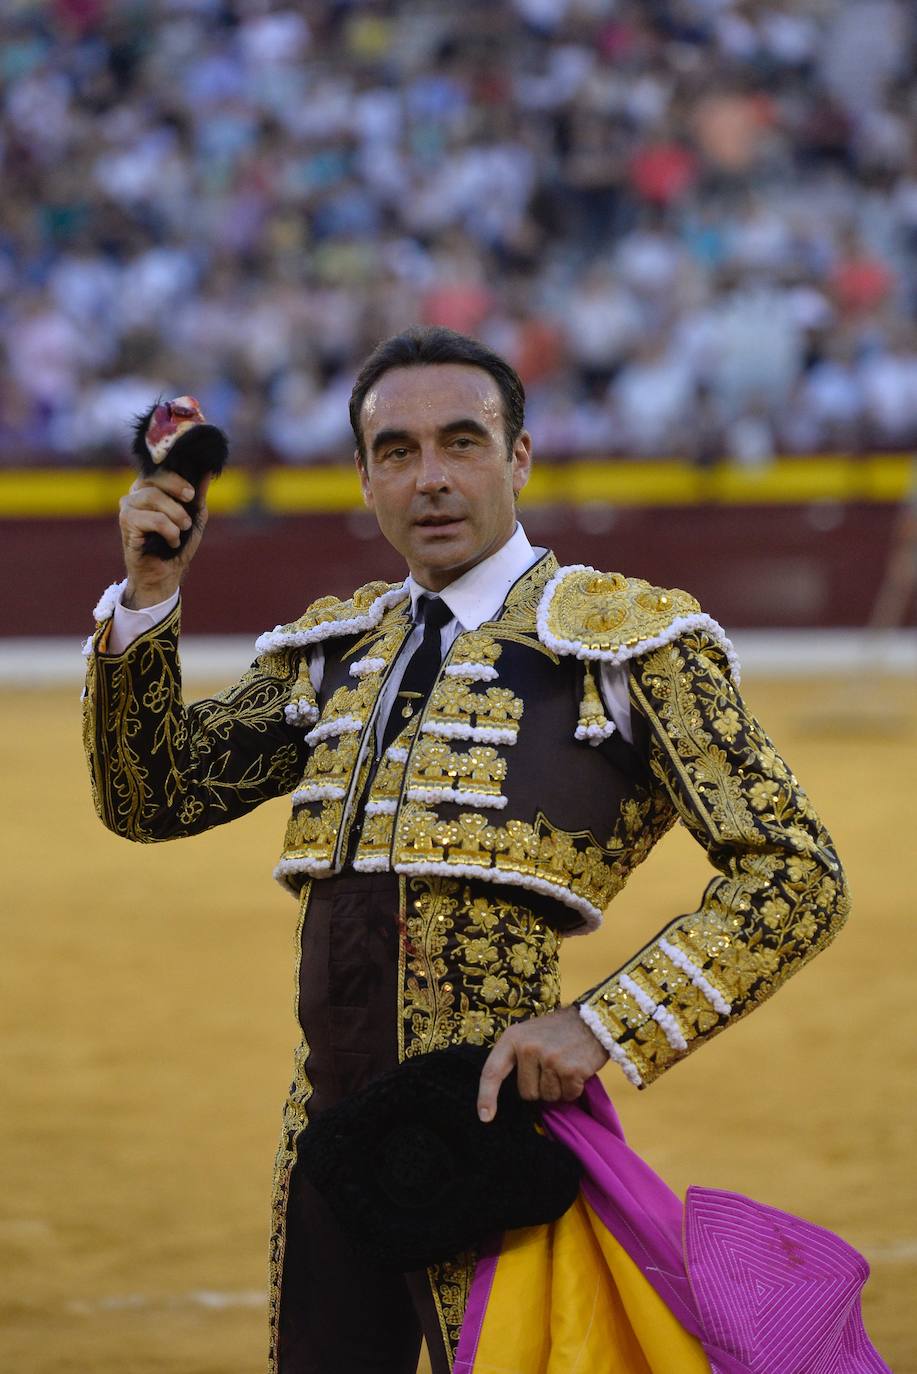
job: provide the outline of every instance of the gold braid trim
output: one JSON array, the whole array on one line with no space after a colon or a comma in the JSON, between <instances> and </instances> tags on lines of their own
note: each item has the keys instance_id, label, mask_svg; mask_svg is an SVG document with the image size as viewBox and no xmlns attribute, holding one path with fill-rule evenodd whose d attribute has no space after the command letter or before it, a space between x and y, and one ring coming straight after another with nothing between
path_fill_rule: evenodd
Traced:
<instances>
[{"instance_id":1,"label":"gold braid trim","mask_svg":"<svg viewBox=\"0 0 917 1374\"><path fill-rule=\"evenodd\" d=\"M273 652L262 655L233 687L187 707L183 704L178 649L180 606L118 656L91 654L83 706L83 735L97 813L106 826L122 837L144 843L192 835L240 816L264 801L290 792L301 775L307 753L301 730L288 726L283 714L297 680L299 655Z\"/></svg>"},{"instance_id":2,"label":"gold braid trim","mask_svg":"<svg viewBox=\"0 0 917 1374\"><path fill-rule=\"evenodd\" d=\"M560 935L534 913L485 886L437 876L399 879L401 938L399 1022L401 1058L410 1058L456 1043L492 1045L504 1030L516 1021L553 1010L560 1001L559 962ZM427 1274L450 1368L453 1363L478 1254L473 1250L428 1268Z\"/></svg>"},{"instance_id":3,"label":"gold braid trim","mask_svg":"<svg viewBox=\"0 0 917 1374\"><path fill-rule=\"evenodd\" d=\"M443 1343L450 1371L453 1367L478 1256L476 1250L468 1250L453 1260L446 1261L429 1267L427 1273L443 1339Z\"/></svg>"},{"instance_id":4,"label":"gold braid trim","mask_svg":"<svg viewBox=\"0 0 917 1374\"><path fill-rule=\"evenodd\" d=\"M270 1338L269 1355L269 1374L276 1374L278 1354L280 1307L290 1181L297 1154L297 1140L308 1124L307 1106L314 1089L305 1070L311 1049L304 1036L294 1051L293 1077L284 1107L281 1135L274 1161L271 1206L271 1231L269 1243L269 1273L268 1306ZM296 932L296 958L294 972L294 1017L299 1018L299 965L302 947L302 931L311 892L311 882L306 881L300 895L299 916Z\"/></svg>"},{"instance_id":5,"label":"gold braid trim","mask_svg":"<svg viewBox=\"0 0 917 1374\"><path fill-rule=\"evenodd\" d=\"M661 791L721 874L710 883L696 912L680 917L605 982L576 1000L593 1010L606 1033L623 1049L645 1084L730 1024L747 1015L835 937L850 908L846 883L831 840L802 788L728 680L721 647L700 631L635 660L631 670L632 700L651 728L650 767Z\"/></svg>"}]
</instances>

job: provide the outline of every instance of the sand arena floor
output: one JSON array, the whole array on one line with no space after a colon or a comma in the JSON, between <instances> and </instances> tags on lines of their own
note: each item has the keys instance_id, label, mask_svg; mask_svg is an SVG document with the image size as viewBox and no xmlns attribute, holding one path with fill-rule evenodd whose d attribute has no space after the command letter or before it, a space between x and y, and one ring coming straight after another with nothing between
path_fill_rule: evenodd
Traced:
<instances>
[{"instance_id":1,"label":"sand arena floor","mask_svg":"<svg viewBox=\"0 0 917 1374\"><path fill-rule=\"evenodd\" d=\"M92 810L80 745L77 693L70 689L0 694L3 782L0 823L6 847L2 1016L5 1106L0 1134L0 1229L4 1276L0 1325L0 1370L26 1374L257 1374L266 1369L265 1280L269 1176L293 1041L291 966L295 905L269 878L287 806L276 802L231 827L179 844L135 848L103 831ZM856 700L814 682L772 683L747 683L747 697L801 777L836 837L855 891L854 917L839 941L761 1010L640 1095L613 1073L606 1076L632 1142L678 1191L693 1181L744 1192L837 1230L864 1252L874 1269L864 1297L867 1327L896 1374L916 1374L917 1219L914 971L914 779L917 774L917 708L911 683L856 687ZM598 980L675 914L691 908L708 878L706 859L681 831L668 838L617 902L602 932L565 946L565 984L569 995Z\"/></svg>"}]
</instances>

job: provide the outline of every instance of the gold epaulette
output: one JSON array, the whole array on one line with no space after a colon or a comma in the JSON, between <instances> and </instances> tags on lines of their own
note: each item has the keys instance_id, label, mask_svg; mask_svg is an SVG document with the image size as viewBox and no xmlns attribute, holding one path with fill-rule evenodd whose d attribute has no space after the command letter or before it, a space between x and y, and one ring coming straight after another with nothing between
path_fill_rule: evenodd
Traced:
<instances>
[{"instance_id":1,"label":"gold epaulette","mask_svg":"<svg viewBox=\"0 0 917 1374\"><path fill-rule=\"evenodd\" d=\"M280 625L260 636L256 643L258 654L290 648L299 648L332 637L361 633L375 627L389 607L406 598L408 594L403 583L393 584L381 581L374 581L361 586L346 600L331 596L316 599L298 619L285 625Z\"/></svg>"},{"instance_id":2,"label":"gold epaulette","mask_svg":"<svg viewBox=\"0 0 917 1374\"><path fill-rule=\"evenodd\" d=\"M702 611L696 599L684 590L661 588L642 580L578 565L561 567L543 591L537 617L539 639L556 653L586 660L621 663L659 647L690 631L704 630L723 646L732 663L734 654L721 626Z\"/></svg>"},{"instance_id":3,"label":"gold epaulette","mask_svg":"<svg viewBox=\"0 0 917 1374\"><path fill-rule=\"evenodd\" d=\"M289 631L302 630L321 624L339 621L348 621L367 612L379 598L400 584L392 584L382 581L374 581L365 584L353 592L349 598L343 600L333 596L321 597L312 602L298 619L283 628Z\"/></svg>"}]
</instances>

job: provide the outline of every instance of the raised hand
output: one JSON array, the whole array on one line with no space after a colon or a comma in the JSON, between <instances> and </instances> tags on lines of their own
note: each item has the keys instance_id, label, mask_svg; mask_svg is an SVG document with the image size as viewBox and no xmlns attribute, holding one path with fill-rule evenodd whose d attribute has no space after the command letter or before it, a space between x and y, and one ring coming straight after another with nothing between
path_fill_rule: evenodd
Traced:
<instances>
[{"instance_id":1,"label":"raised hand","mask_svg":"<svg viewBox=\"0 0 917 1374\"><path fill-rule=\"evenodd\" d=\"M196 491L180 473L161 468L154 475L139 477L120 501L119 524L128 583L122 596L122 604L129 609L138 609L164 601L177 590L200 543L208 517L206 498L211 476L202 477ZM152 532L159 535L168 547L177 551L169 560L147 552L148 537ZM193 502L197 513L192 517L185 505Z\"/></svg>"}]
</instances>

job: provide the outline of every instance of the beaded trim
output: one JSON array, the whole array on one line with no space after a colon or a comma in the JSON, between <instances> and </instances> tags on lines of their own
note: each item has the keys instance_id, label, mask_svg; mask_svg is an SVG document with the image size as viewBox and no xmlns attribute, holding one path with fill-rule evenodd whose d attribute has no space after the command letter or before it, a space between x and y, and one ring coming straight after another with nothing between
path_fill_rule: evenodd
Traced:
<instances>
[{"instance_id":1,"label":"beaded trim","mask_svg":"<svg viewBox=\"0 0 917 1374\"><path fill-rule=\"evenodd\" d=\"M628 1080L635 1086L639 1088L643 1086L643 1081L636 1067L623 1049L613 1038L593 1008L584 1004L578 1006L579 1015L608 1053L611 1060L619 1066Z\"/></svg>"},{"instance_id":2,"label":"beaded trim","mask_svg":"<svg viewBox=\"0 0 917 1374\"><path fill-rule=\"evenodd\" d=\"M530 875L507 869L466 864L422 860L417 862L403 862L394 864L394 870L405 875L428 874L439 876L473 878L525 888L553 898L562 904L575 910L583 917L583 925L564 932L565 938L585 934L598 928L602 924L603 912L588 901L560 885L534 875Z\"/></svg>"},{"instance_id":3,"label":"beaded trim","mask_svg":"<svg viewBox=\"0 0 917 1374\"><path fill-rule=\"evenodd\" d=\"M503 727L481 726L472 727L459 722L448 722L426 721L420 728L422 733L446 739L469 740L480 743L514 745L519 731Z\"/></svg>"},{"instance_id":4,"label":"beaded trim","mask_svg":"<svg viewBox=\"0 0 917 1374\"><path fill-rule=\"evenodd\" d=\"M348 635L372 629L379 624L386 610L406 598L409 594L403 582L391 588L376 598L364 612L354 616L324 621L305 629L286 629L282 626L276 626L274 630L261 635L256 642L255 648L259 654L278 649L303 647L332 637Z\"/></svg>"},{"instance_id":5,"label":"beaded trim","mask_svg":"<svg viewBox=\"0 0 917 1374\"><path fill-rule=\"evenodd\" d=\"M501 810L507 805L508 800L505 795L484 793L445 786L412 786L407 789L408 800L426 803L444 801L471 806Z\"/></svg>"},{"instance_id":6,"label":"beaded trim","mask_svg":"<svg viewBox=\"0 0 917 1374\"><path fill-rule=\"evenodd\" d=\"M492 665L480 663L459 663L448 665L444 671L444 675L459 678L470 681L494 681L498 679L499 675L497 671Z\"/></svg>"},{"instance_id":7,"label":"beaded trim","mask_svg":"<svg viewBox=\"0 0 917 1374\"><path fill-rule=\"evenodd\" d=\"M389 861L387 855L369 855L371 856L359 857L354 859L352 866L356 871L366 872L389 871Z\"/></svg>"},{"instance_id":8,"label":"beaded trim","mask_svg":"<svg viewBox=\"0 0 917 1374\"><path fill-rule=\"evenodd\" d=\"M128 578L124 578L122 581L109 585L102 594L93 611L94 618L97 622L102 623L113 615L116 607L119 603L122 594L127 585Z\"/></svg>"},{"instance_id":9,"label":"beaded trim","mask_svg":"<svg viewBox=\"0 0 917 1374\"><path fill-rule=\"evenodd\" d=\"M291 800L293 806L313 801L326 800L339 800L344 798L346 790L337 784L323 783L310 783L297 789L292 793Z\"/></svg>"},{"instance_id":10,"label":"beaded trim","mask_svg":"<svg viewBox=\"0 0 917 1374\"><path fill-rule=\"evenodd\" d=\"M688 1047L687 1042L674 1016L669 1011L658 1004L628 975L621 973L617 980L619 984L637 1003L643 1012L660 1025L670 1046L677 1051L685 1051Z\"/></svg>"},{"instance_id":11,"label":"beaded trim","mask_svg":"<svg viewBox=\"0 0 917 1374\"><path fill-rule=\"evenodd\" d=\"M384 814L395 814L397 807L397 802L393 799L381 799L377 800L369 800L366 804L364 809L365 815Z\"/></svg>"},{"instance_id":12,"label":"beaded trim","mask_svg":"<svg viewBox=\"0 0 917 1374\"><path fill-rule=\"evenodd\" d=\"M311 859L303 857L293 857L280 860L273 870L273 878L288 890L292 890L289 883L285 880L290 876L300 873L314 876L318 876L329 871L331 867L330 860Z\"/></svg>"},{"instance_id":13,"label":"beaded trim","mask_svg":"<svg viewBox=\"0 0 917 1374\"><path fill-rule=\"evenodd\" d=\"M326 738L352 733L359 733L363 727L363 723L359 718L349 715L344 715L322 722L306 734L305 739L307 743L314 744Z\"/></svg>"},{"instance_id":14,"label":"beaded trim","mask_svg":"<svg viewBox=\"0 0 917 1374\"><path fill-rule=\"evenodd\" d=\"M661 937L657 942L661 951L688 977L692 984L699 989L718 1013L724 1016L731 1015L732 1006L709 981L698 966L679 949Z\"/></svg>"},{"instance_id":15,"label":"beaded trim","mask_svg":"<svg viewBox=\"0 0 917 1374\"><path fill-rule=\"evenodd\" d=\"M379 657L375 657L369 656L356 661L351 665L349 671L351 676L358 678L378 672L382 671L386 666L386 659Z\"/></svg>"}]
</instances>

